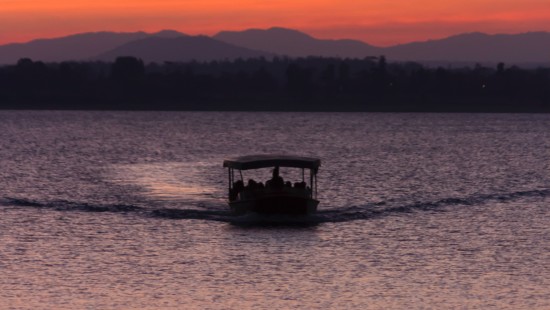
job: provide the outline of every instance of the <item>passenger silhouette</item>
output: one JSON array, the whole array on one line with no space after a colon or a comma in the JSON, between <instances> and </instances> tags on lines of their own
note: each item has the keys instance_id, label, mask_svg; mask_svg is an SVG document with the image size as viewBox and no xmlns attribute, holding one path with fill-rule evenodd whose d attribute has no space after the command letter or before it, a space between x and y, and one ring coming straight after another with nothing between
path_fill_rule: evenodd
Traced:
<instances>
[{"instance_id":1,"label":"passenger silhouette","mask_svg":"<svg viewBox=\"0 0 550 310\"><path fill-rule=\"evenodd\" d=\"M257 188L258 184L255 180L251 179L248 180L248 186L247 184L248 189L253 190Z\"/></svg>"},{"instance_id":2,"label":"passenger silhouette","mask_svg":"<svg viewBox=\"0 0 550 310\"><path fill-rule=\"evenodd\" d=\"M233 201L237 199L238 195L244 188L244 184L242 180L237 180L239 181L234 182L233 187L230 191L230 200Z\"/></svg>"},{"instance_id":3,"label":"passenger silhouette","mask_svg":"<svg viewBox=\"0 0 550 310\"><path fill-rule=\"evenodd\" d=\"M284 181L282 177L280 177L279 172L279 168L277 165L273 170L272 179L267 182L269 186L270 187L276 189L280 189L284 187Z\"/></svg>"}]
</instances>

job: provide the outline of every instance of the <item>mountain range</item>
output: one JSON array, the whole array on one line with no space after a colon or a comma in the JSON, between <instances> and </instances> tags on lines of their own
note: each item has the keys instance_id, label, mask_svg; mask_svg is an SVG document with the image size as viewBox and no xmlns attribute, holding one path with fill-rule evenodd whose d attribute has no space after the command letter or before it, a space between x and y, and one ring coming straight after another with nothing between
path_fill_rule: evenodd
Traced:
<instances>
[{"instance_id":1,"label":"mountain range","mask_svg":"<svg viewBox=\"0 0 550 310\"><path fill-rule=\"evenodd\" d=\"M275 27L268 29L252 29L241 31L223 31L211 37L205 36L192 36L172 30L165 30L155 33L136 32L132 33L98 32L77 34L58 38L33 40L29 42L0 45L0 64L14 64L21 58L29 58L46 62L77 61L111 61L120 56L132 56L140 58L146 62L185 61L195 60L204 61L259 57L270 58L276 56L301 57L314 56L350 58L361 58L384 55L389 61L448 62L469 62L492 63L501 62L519 64L531 63L550 64L550 32L533 32L518 34L503 34L491 35L480 33L470 33L457 35L442 39L403 44L387 47L374 46L361 41L348 39L334 40L317 39L305 33L295 30Z\"/></svg>"}]
</instances>

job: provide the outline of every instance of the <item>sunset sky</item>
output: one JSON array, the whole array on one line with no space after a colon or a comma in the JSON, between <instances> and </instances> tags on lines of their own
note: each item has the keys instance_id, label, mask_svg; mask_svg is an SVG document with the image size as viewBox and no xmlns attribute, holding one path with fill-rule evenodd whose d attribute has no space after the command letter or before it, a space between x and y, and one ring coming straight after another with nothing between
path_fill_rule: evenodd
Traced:
<instances>
[{"instance_id":1,"label":"sunset sky","mask_svg":"<svg viewBox=\"0 0 550 310\"><path fill-rule=\"evenodd\" d=\"M440 38L459 33L478 31L489 33L516 33L530 31L550 31L550 0L395 0L391 1L375 0L232 0L75 0L68 1L56 0L0 0L0 43L22 42L41 37L53 37L82 32L107 30L112 31L157 31L163 29L173 29L189 34L202 34L211 35L221 30L242 30L250 28L266 28L277 26L301 30L319 38L351 38L382 46L421 40Z\"/></svg>"}]
</instances>

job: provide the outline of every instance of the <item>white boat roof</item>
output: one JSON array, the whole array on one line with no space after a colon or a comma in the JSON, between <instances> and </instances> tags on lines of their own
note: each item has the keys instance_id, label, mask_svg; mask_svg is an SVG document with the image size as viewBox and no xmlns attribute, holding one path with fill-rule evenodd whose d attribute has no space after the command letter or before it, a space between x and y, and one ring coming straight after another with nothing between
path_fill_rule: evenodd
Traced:
<instances>
[{"instance_id":1,"label":"white boat roof","mask_svg":"<svg viewBox=\"0 0 550 310\"><path fill-rule=\"evenodd\" d=\"M280 167L288 167L314 169L316 172L322 162L317 158L289 155L274 155L267 154L263 155L253 155L243 156L223 161L223 167L227 167L242 170L256 169L279 166Z\"/></svg>"}]
</instances>

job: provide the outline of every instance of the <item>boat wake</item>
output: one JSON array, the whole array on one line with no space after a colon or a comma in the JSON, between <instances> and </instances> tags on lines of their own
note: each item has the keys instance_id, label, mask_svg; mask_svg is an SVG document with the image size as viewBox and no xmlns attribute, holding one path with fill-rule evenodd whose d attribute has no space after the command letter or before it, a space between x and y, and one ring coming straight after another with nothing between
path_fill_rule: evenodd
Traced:
<instances>
[{"instance_id":1,"label":"boat wake","mask_svg":"<svg viewBox=\"0 0 550 310\"><path fill-rule=\"evenodd\" d=\"M427 202L417 202L406 204L397 204L393 202L382 202L374 204L341 208L328 209L318 212L317 215L327 222L337 222L357 220L368 219L396 214L411 213L422 211L433 212L447 212L449 207L468 206L473 206L496 202L510 202L527 198L542 198L550 196L550 189L543 189L541 190L521 191L509 193L489 194L484 194L461 198L446 198L435 201Z\"/></svg>"},{"instance_id":2,"label":"boat wake","mask_svg":"<svg viewBox=\"0 0 550 310\"><path fill-rule=\"evenodd\" d=\"M135 205L114 204L97 204L77 202L73 202L65 200L58 200L41 202L36 200L19 198L4 197L4 199L0 200L0 204L8 206L14 206L35 208L50 209L57 211L72 211L95 212L111 212L115 213L124 212L137 212L143 209Z\"/></svg>"},{"instance_id":3,"label":"boat wake","mask_svg":"<svg viewBox=\"0 0 550 310\"><path fill-rule=\"evenodd\" d=\"M48 209L53 211L66 212L103 212L121 214L134 214L151 217L178 220L201 220L225 222L240 225L315 225L323 223L352 221L359 220L366 220L380 217L419 212L444 212L451 211L450 207L473 206L496 202L502 203L531 198L544 198L550 196L550 189L543 189L539 190L521 191L507 193L477 195L459 198L448 198L432 201L405 203L390 201L353 206L339 207L326 206L313 215L304 216L270 215L248 214L240 216L233 215L224 204L214 204L206 202L193 209L177 208L168 208L119 204L99 204L61 200L53 201L39 201L30 199L7 197L0 199L0 205L8 207Z\"/></svg>"}]
</instances>

